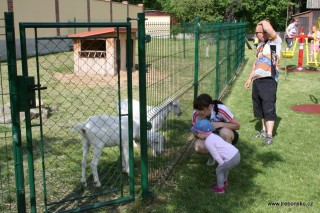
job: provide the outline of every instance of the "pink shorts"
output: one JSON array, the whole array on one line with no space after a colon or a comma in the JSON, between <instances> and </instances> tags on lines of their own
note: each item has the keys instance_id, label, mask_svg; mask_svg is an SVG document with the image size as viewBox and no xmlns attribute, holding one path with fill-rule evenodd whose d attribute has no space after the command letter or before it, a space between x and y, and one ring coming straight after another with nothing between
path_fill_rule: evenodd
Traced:
<instances>
[{"instance_id":1,"label":"pink shorts","mask_svg":"<svg viewBox=\"0 0 320 213\"><path fill-rule=\"evenodd\" d=\"M317 41L315 45L317 53L319 50L319 42ZM314 43L310 43L310 50L313 51L314 51Z\"/></svg>"}]
</instances>

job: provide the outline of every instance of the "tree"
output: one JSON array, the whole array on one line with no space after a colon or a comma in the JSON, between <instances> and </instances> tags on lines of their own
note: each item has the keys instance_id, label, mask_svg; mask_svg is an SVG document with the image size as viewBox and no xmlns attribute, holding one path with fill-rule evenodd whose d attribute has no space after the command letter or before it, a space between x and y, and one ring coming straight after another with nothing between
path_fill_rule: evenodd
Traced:
<instances>
[{"instance_id":1,"label":"tree","mask_svg":"<svg viewBox=\"0 0 320 213\"><path fill-rule=\"evenodd\" d=\"M176 18L177 18L181 21L194 21L195 17L199 16L202 22L224 21L228 20L233 21L243 21L247 23L247 32L254 32L256 24L261 20L265 19L269 19L276 31L284 31L286 27L286 18L288 5L293 5L293 14L295 14L299 11L302 12L306 10L306 4L307 0L262 0L258 1L246 0L128 0L129 3L134 4L143 3L146 10L162 10L171 14ZM120 2L123 0L112 0Z\"/></svg>"},{"instance_id":2,"label":"tree","mask_svg":"<svg viewBox=\"0 0 320 213\"><path fill-rule=\"evenodd\" d=\"M247 27L250 32L254 31L255 25L261 20L268 18L277 31L282 31L285 27L286 20L285 16L287 9L287 0L263 0L259 1L245 0L228 0L224 1L214 0L196 0L198 1L190 0L158 0L162 6L164 11L171 13L180 20L189 21L193 21L196 16L200 17L202 21L207 21L207 22L228 20L233 21L243 21L248 23Z\"/></svg>"},{"instance_id":3,"label":"tree","mask_svg":"<svg viewBox=\"0 0 320 213\"><path fill-rule=\"evenodd\" d=\"M224 1L210 0L196 0L198 1L190 0L158 0L158 1L162 6L163 10L172 14L177 18L181 20L188 21L193 21L196 16L200 16L202 21L213 21L222 20L223 18L223 13L221 13L221 9L223 12L225 8L224 4L226 3Z\"/></svg>"},{"instance_id":4,"label":"tree","mask_svg":"<svg viewBox=\"0 0 320 213\"><path fill-rule=\"evenodd\" d=\"M240 10L235 11L235 16L238 20L242 20L246 22L247 26L248 32L253 32L257 23L261 20L268 19L276 31L282 31L285 29L286 25L287 3L289 2L286 0L271 0L255 1L254 3L250 0L242 0L241 6Z\"/></svg>"}]
</instances>

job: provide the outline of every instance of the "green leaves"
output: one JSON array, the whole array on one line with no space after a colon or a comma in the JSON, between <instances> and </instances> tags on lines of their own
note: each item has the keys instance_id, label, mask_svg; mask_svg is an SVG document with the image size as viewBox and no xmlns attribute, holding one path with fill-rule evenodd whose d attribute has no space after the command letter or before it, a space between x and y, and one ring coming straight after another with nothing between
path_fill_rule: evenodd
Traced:
<instances>
[{"instance_id":1,"label":"green leaves","mask_svg":"<svg viewBox=\"0 0 320 213\"><path fill-rule=\"evenodd\" d=\"M260 21L268 18L276 31L284 31L286 27L287 11L288 5L298 10L298 5L306 5L307 0L263 0L259 1L245 0L129 0L129 4L137 4L143 2L145 10L162 10L169 13L174 17L182 21L193 22L196 16L200 17L201 22L209 22L226 20L237 21L243 21L247 23L247 33L254 32L256 24ZM299 8L300 12L306 11L304 7ZM115 1L123 1L121 0L112 0Z\"/></svg>"}]
</instances>

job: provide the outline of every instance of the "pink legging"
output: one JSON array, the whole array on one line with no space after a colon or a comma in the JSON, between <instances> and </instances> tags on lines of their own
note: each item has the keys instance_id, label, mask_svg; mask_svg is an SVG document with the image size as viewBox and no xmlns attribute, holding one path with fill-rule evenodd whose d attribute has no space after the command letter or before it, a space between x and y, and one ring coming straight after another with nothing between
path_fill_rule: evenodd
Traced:
<instances>
[{"instance_id":1,"label":"pink legging","mask_svg":"<svg viewBox=\"0 0 320 213\"><path fill-rule=\"evenodd\" d=\"M228 178L229 170L233 168L239 164L240 162L240 154L238 151L237 153L232 159L227 162L225 162L222 166L218 166L216 169L217 186L221 188L222 187L224 187L224 181L228 180Z\"/></svg>"},{"instance_id":2,"label":"pink legging","mask_svg":"<svg viewBox=\"0 0 320 213\"><path fill-rule=\"evenodd\" d=\"M319 50L319 41L317 41L315 45L317 53ZM310 51L314 51L314 43L310 43Z\"/></svg>"}]
</instances>

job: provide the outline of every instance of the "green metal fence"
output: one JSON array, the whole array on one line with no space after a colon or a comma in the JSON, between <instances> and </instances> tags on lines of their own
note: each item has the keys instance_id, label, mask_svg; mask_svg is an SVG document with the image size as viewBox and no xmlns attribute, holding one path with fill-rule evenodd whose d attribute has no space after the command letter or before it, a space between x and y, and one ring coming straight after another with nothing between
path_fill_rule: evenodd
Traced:
<instances>
[{"instance_id":1,"label":"green metal fence","mask_svg":"<svg viewBox=\"0 0 320 213\"><path fill-rule=\"evenodd\" d=\"M193 145L193 139L190 135L189 130L191 126L192 104L194 97L201 93L208 93L214 98L221 99L225 93L226 89L232 80L240 70L245 60L244 56L245 48L245 23L202 23L199 18L196 18L194 23L184 23L180 25L174 25L171 23L158 23L146 22L144 35L144 29L139 29L143 38L149 35L152 39L146 39L145 50L145 67L140 68L140 72L146 71L145 79L141 79L140 85L144 85L143 81L146 81L146 88L140 87L140 100L146 99L145 105L150 106L159 106L167 100L171 98L179 100L182 115L178 116L173 113L169 113L167 120L158 132L166 138L165 143L165 152L154 157L150 152L144 160L144 154L142 157L144 164L146 172L141 174L147 176L148 183L142 183L143 193L148 194L148 190L158 186L158 183L165 183L167 179L174 170L175 167L186 152L192 151ZM144 17L142 13L138 20L144 21ZM151 119L157 119L157 115L153 115Z\"/></svg>"},{"instance_id":2,"label":"green metal fence","mask_svg":"<svg viewBox=\"0 0 320 213\"><path fill-rule=\"evenodd\" d=\"M202 23L198 17L194 23L184 23L180 25L147 22L141 12L138 16L138 36L136 45L132 34L126 34L126 42L122 43L120 33L124 27L130 33L131 25L127 23L20 23L21 52L22 56L21 62L15 58L14 36L13 19L9 15L7 44L9 48L6 72L1 72L1 80L7 84L1 87L3 109L9 98L9 84L2 79L9 78L11 100L10 104L12 120L9 124L1 124L0 135L5 138L5 144L1 144L1 153L7 154L7 158L1 155L1 193L1 206L4 211L22 211L67 212L78 212L135 199L135 192L139 190L140 181L142 196L149 195L157 187L166 182L186 152L192 151L193 139L189 132L191 126L192 102L196 95L206 92L217 98L221 99L230 83L244 63L245 23ZM119 114L118 102L124 98L140 100L140 149L133 150L130 137L130 172L129 176L122 173L121 162L121 149L115 146L104 150L99 160L98 171L102 187L95 187L91 173L91 169L87 167L88 186L84 187L81 182L82 148L79 134L70 134L70 129L76 124L84 121L91 115L104 113L118 115L120 121L123 116L129 115L129 124L132 117L130 100L129 107L129 114ZM112 35L93 34L77 36L40 36L43 29L67 28L71 31L82 32L108 26L116 30ZM163 153L154 153L152 145L147 140L150 129L165 138ZM172 105L178 103L182 114L168 111ZM155 121L164 123L159 130L153 130L151 124ZM31 97L33 101L30 107L29 84L33 84ZM15 183L7 176L15 173ZM33 57L29 57L30 49L36 53ZM121 44L126 46L125 54L121 49ZM122 57L121 51L126 56L125 63ZM113 70L117 75L107 74ZM12 125L12 140L11 136L10 125ZM127 70L121 71L124 66Z\"/></svg>"}]
</instances>

